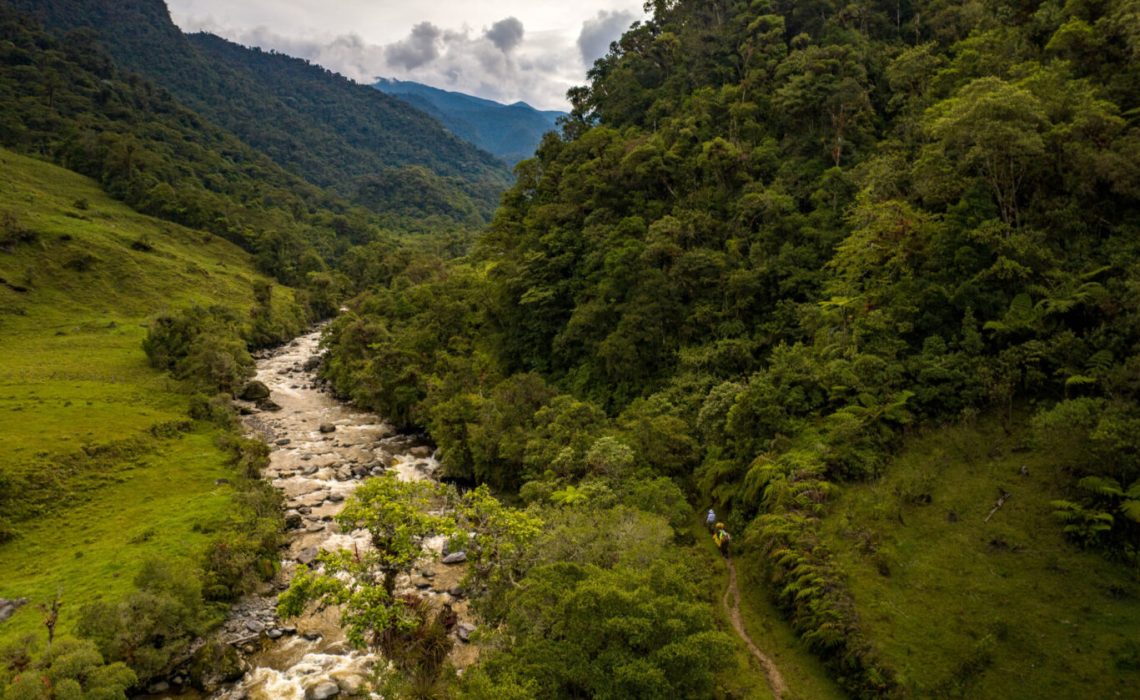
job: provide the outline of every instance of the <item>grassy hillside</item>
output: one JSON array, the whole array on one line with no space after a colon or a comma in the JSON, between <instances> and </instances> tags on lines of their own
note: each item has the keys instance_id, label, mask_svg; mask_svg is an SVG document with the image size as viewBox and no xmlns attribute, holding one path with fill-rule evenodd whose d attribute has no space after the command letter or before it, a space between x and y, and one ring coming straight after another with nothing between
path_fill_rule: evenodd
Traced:
<instances>
[{"instance_id":1,"label":"grassy hillside","mask_svg":"<svg viewBox=\"0 0 1140 700\"><path fill-rule=\"evenodd\" d=\"M230 473L226 454L214 443L221 430L188 422L186 394L180 385L149 365L140 346L149 317L194 304L220 304L243 309L253 307L253 282L266 279L254 271L251 256L220 238L143 216L108 198L90 180L45 163L0 150L0 167L7 174L0 186L0 413L0 483L0 522L15 538L0 544L0 598L27 597L38 603L61 591L65 605L60 629L69 629L82 602L127 591L138 568L148 556L196 557L231 507L232 487L215 482ZM9 641L40 627L40 613L28 606L0 626L0 641ZM281 287L274 296L284 305L291 296Z\"/></svg>"},{"instance_id":2,"label":"grassy hillside","mask_svg":"<svg viewBox=\"0 0 1140 700\"><path fill-rule=\"evenodd\" d=\"M1027 448L1024 429L1007 436L995 420L935 430L912 441L877 482L849 486L836 500L834 514L824 520L824 541L848 577L857 610L875 644L915 697L986 697L1019 698L1063 697L1130 698L1140 683L1140 587L1124 568L1066 543L1053 517L1050 500L1063 498L1068 478L1050 456ZM1003 506L985 521L1001 491L1011 494Z\"/></svg>"}]
</instances>

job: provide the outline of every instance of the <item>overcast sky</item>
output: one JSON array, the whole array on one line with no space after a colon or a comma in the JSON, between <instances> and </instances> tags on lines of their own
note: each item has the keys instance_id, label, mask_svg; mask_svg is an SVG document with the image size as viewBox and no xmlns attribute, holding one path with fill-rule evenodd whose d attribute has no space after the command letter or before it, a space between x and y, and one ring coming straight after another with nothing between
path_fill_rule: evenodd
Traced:
<instances>
[{"instance_id":1,"label":"overcast sky","mask_svg":"<svg viewBox=\"0 0 1140 700\"><path fill-rule=\"evenodd\" d=\"M210 31L233 41L306 58L360 82L370 83L380 76L416 81L509 103L522 100L542 109L567 109L566 89L584 82L586 70L633 21L645 18L640 0L378 0L167 0L174 21L185 31Z\"/></svg>"}]
</instances>

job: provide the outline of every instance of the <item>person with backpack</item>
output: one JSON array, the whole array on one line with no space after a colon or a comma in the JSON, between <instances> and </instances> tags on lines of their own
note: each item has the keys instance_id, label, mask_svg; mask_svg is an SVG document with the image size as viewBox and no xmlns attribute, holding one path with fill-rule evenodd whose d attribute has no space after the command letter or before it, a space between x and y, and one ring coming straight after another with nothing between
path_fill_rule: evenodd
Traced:
<instances>
[{"instance_id":1,"label":"person with backpack","mask_svg":"<svg viewBox=\"0 0 1140 700\"><path fill-rule=\"evenodd\" d=\"M726 559L729 555L729 544L731 540L731 536L727 531L723 523L716 523L715 527L716 531L713 535L713 540L721 553Z\"/></svg>"},{"instance_id":2,"label":"person with backpack","mask_svg":"<svg viewBox=\"0 0 1140 700\"><path fill-rule=\"evenodd\" d=\"M706 522L706 527L710 533L715 532L716 516L714 509L710 507L707 513Z\"/></svg>"}]
</instances>

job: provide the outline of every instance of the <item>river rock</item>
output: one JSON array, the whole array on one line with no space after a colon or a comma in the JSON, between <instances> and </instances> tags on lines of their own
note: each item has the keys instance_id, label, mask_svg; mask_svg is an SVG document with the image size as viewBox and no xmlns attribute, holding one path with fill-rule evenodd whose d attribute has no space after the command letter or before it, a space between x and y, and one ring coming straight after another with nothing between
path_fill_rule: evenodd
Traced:
<instances>
[{"instance_id":1,"label":"river rock","mask_svg":"<svg viewBox=\"0 0 1140 700\"><path fill-rule=\"evenodd\" d=\"M237 650L227 644L215 639L209 640L198 649L191 658L188 671L190 685L209 693L216 691L222 684L240 679L245 671Z\"/></svg>"},{"instance_id":2,"label":"river rock","mask_svg":"<svg viewBox=\"0 0 1140 700\"><path fill-rule=\"evenodd\" d=\"M465 591L463 587L457 585L452 587L447 591L449 595L455 598L460 598L464 597Z\"/></svg>"},{"instance_id":3,"label":"river rock","mask_svg":"<svg viewBox=\"0 0 1140 700\"><path fill-rule=\"evenodd\" d=\"M427 458L432 456L432 449L427 446L415 446L408 451L410 455L417 458Z\"/></svg>"},{"instance_id":4,"label":"river rock","mask_svg":"<svg viewBox=\"0 0 1140 700\"><path fill-rule=\"evenodd\" d=\"M147 686L147 692L151 694L159 694L164 693L170 690L171 685L163 680Z\"/></svg>"},{"instance_id":5,"label":"river rock","mask_svg":"<svg viewBox=\"0 0 1140 700\"><path fill-rule=\"evenodd\" d=\"M342 493L334 492L330 492L327 497L327 501L333 503L339 503L345 501L345 495Z\"/></svg>"},{"instance_id":6,"label":"river rock","mask_svg":"<svg viewBox=\"0 0 1140 700\"><path fill-rule=\"evenodd\" d=\"M470 634L474 632L476 628L473 624L463 622L465 623L459 623L457 627L457 635L460 640L465 643L468 643Z\"/></svg>"},{"instance_id":7,"label":"river rock","mask_svg":"<svg viewBox=\"0 0 1140 700\"><path fill-rule=\"evenodd\" d=\"M466 553L462 551L449 553L441 559L443 564L452 565L459 564L467 561Z\"/></svg>"},{"instance_id":8,"label":"river rock","mask_svg":"<svg viewBox=\"0 0 1140 700\"><path fill-rule=\"evenodd\" d=\"M291 444L291 439L285 438L275 440L275 444L279 446L285 446Z\"/></svg>"},{"instance_id":9,"label":"river rock","mask_svg":"<svg viewBox=\"0 0 1140 700\"><path fill-rule=\"evenodd\" d=\"M270 394L270 390L267 385L257 380L253 380L246 383L242 388L239 394L240 399L248 401L261 401L269 398Z\"/></svg>"},{"instance_id":10,"label":"river rock","mask_svg":"<svg viewBox=\"0 0 1140 700\"><path fill-rule=\"evenodd\" d=\"M281 629L275 628L271 628L265 633L269 639L278 639L282 637L284 633Z\"/></svg>"},{"instance_id":11,"label":"river rock","mask_svg":"<svg viewBox=\"0 0 1140 700\"><path fill-rule=\"evenodd\" d=\"M277 412L283 409L280 405L269 399L260 400L256 405L260 410L270 412Z\"/></svg>"},{"instance_id":12,"label":"river rock","mask_svg":"<svg viewBox=\"0 0 1140 700\"><path fill-rule=\"evenodd\" d=\"M364 683L364 679L357 675L345 675L337 678L337 682L342 692L347 695L354 696L359 695L363 689Z\"/></svg>"},{"instance_id":13,"label":"river rock","mask_svg":"<svg viewBox=\"0 0 1140 700\"><path fill-rule=\"evenodd\" d=\"M245 623L245 628L249 631L254 633L258 633L262 632L265 628L264 624L259 621L255 620L250 620Z\"/></svg>"},{"instance_id":14,"label":"river rock","mask_svg":"<svg viewBox=\"0 0 1140 700\"><path fill-rule=\"evenodd\" d=\"M336 425L329 423L321 423L318 428L320 433L326 434L336 432Z\"/></svg>"},{"instance_id":15,"label":"river rock","mask_svg":"<svg viewBox=\"0 0 1140 700\"><path fill-rule=\"evenodd\" d=\"M318 549L315 547L307 547L298 554L296 559L300 564L308 566L314 562L318 554Z\"/></svg>"},{"instance_id":16,"label":"river rock","mask_svg":"<svg viewBox=\"0 0 1140 700\"><path fill-rule=\"evenodd\" d=\"M284 517L285 525L287 529L295 529L301 527L303 523L303 516L298 510L289 510L285 512Z\"/></svg>"}]
</instances>

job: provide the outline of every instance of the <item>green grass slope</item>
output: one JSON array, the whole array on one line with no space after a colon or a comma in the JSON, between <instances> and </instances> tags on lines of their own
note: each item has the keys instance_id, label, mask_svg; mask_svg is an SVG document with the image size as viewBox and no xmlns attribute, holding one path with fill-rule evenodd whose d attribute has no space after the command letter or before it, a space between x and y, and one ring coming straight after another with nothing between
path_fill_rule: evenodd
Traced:
<instances>
[{"instance_id":1,"label":"green grass slope","mask_svg":"<svg viewBox=\"0 0 1140 700\"><path fill-rule=\"evenodd\" d=\"M849 487L837 500L834 514L824 521L825 541L848 576L857 609L871 636L914 697L1035 698L1132 698L1140 684L1140 585L1129 570L1065 542L1049 501L1063 497L1067 478L1048 455L1027 448L1024 431L1004 432L994 420L938 430L912 440L878 482ZM985 521L1002 490L1012 495Z\"/></svg>"},{"instance_id":2,"label":"green grass slope","mask_svg":"<svg viewBox=\"0 0 1140 700\"><path fill-rule=\"evenodd\" d=\"M223 303L236 308L253 307L252 282L264 278L254 271L250 255L219 238L140 215L104 195L92 181L51 165L0 149L0 279L0 444L0 526L14 531L15 538L0 545L0 598L25 597L41 602L61 590L65 605L60 628L70 628L77 608L87 600L128 590L138 566L150 555L194 557L231 506L231 487L215 482L229 473L225 455L214 443L215 429L191 426L186 417L187 398L179 384L148 365L141 346L147 320L158 313L191 305ZM37 629L41 615L29 605L0 626L0 643Z\"/></svg>"}]
</instances>

